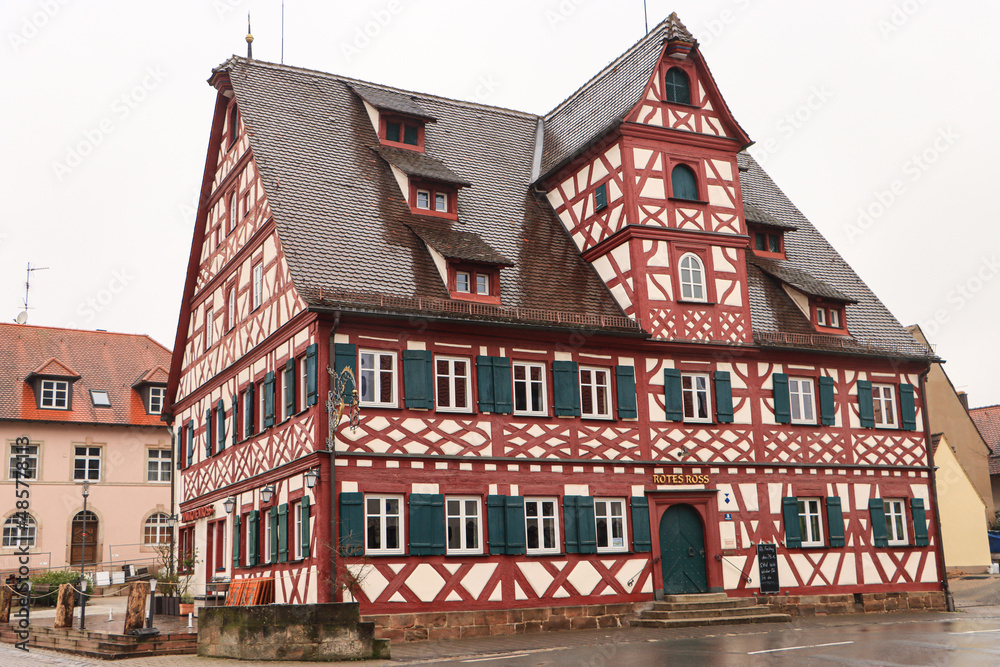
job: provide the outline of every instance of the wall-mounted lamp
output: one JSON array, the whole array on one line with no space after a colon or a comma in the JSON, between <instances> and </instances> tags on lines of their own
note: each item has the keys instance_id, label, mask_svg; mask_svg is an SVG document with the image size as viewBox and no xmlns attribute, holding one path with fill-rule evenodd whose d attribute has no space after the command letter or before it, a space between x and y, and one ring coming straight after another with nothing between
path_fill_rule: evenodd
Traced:
<instances>
[{"instance_id":1,"label":"wall-mounted lamp","mask_svg":"<svg viewBox=\"0 0 1000 667\"><path fill-rule=\"evenodd\" d=\"M231 514L234 509L236 504L236 500L234 496L231 496L224 501L224 507L227 514Z\"/></svg>"},{"instance_id":2,"label":"wall-mounted lamp","mask_svg":"<svg viewBox=\"0 0 1000 667\"><path fill-rule=\"evenodd\" d=\"M310 469L304 473L304 477L305 483L307 488L311 489L315 487L319 480L320 474L318 470L314 469Z\"/></svg>"},{"instance_id":3,"label":"wall-mounted lamp","mask_svg":"<svg viewBox=\"0 0 1000 667\"><path fill-rule=\"evenodd\" d=\"M167 523L168 527L172 529L177 525L178 516L173 514L168 516Z\"/></svg>"},{"instance_id":4,"label":"wall-mounted lamp","mask_svg":"<svg viewBox=\"0 0 1000 667\"><path fill-rule=\"evenodd\" d=\"M268 504L272 499L274 495L275 491L274 485L269 485L262 488L260 492L262 504Z\"/></svg>"}]
</instances>

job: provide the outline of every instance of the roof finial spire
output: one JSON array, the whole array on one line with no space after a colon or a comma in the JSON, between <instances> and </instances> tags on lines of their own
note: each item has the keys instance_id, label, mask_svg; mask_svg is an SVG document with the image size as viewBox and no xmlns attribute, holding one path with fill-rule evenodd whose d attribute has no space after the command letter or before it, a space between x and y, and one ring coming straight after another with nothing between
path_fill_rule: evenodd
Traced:
<instances>
[{"instance_id":1,"label":"roof finial spire","mask_svg":"<svg viewBox=\"0 0 1000 667\"><path fill-rule=\"evenodd\" d=\"M248 26L246 38L245 38L248 46L247 49L247 58L252 60L252 48L253 36L251 31L250 14L248 11Z\"/></svg>"}]
</instances>

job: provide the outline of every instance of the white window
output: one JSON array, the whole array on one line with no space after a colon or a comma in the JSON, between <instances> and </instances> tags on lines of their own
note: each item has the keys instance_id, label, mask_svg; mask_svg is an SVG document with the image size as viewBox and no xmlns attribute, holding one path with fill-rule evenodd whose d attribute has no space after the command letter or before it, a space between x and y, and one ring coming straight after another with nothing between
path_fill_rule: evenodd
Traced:
<instances>
[{"instance_id":1,"label":"white window","mask_svg":"<svg viewBox=\"0 0 1000 667\"><path fill-rule=\"evenodd\" d=\"M875 426L883 428L896 428L894 388L892 385L880 385L872 384L872 394Z\"/></svg>"},{"instance_id":2,"label":"white window","mask_svg":"<svg viewBox=\"0 0 1000 667\"><path fill-rule=\"evenodd\" d=\"M166 388L151 386L149 389L149 414L161 414L165 396Z\"/></svg>"},{"instance_id":3,"label":"white window","mask_svg":"<svg viewBox=\"0 0 1000 667\"><path fill-rule=\"evenodd\" d=\"M252 311L257 309L262 305L263 287L263 283L262 264L259 263L253 267L252 304Z\"/></svg>"},{"instance_id":4,"label":"white window","mask_svg":"<svg viewBox=\"0 0 1000 667\"><path fill-rule=\"evenodd\" d=\"M711 418L710 394L709 389L709 376L705 374L682 374L682 393L684 416L684 421L695 422L709 422Z\"/></svg>"},{"instance_id":5,"label":"white window","mask_svg":"<svg viewBox=\"0 0 1000 667\"><path fill-rule=\"evenodd\" d=\"M360 401L361 405L396 407L395 353L391 352L361 351L360 356Z\"/></svg>"},{"instance_id":6,"label":"white window","mask_svg":"<svg viewBox=\"0 0 1000 667\"><path fill-rule=\"evenodd\" d=\"M556 512L557 502L556 498L525 498L526 544L528 554L559 553L559 542L558 525Z\"/></svg>"},{"instance_id":7,"label":"white window","mask_svg":"<svg viewBox=\"0 0 1000 667\"><path fill-rule=\"evenodd\" d=\"M480 295L489 295L490 291L489 288L489 274L477 273L476 276L476 293Z\"/></svg>"},{"instance_id":8,"label":"white window","mask_svg":"<svg viewBox=\"0 0 1000 667\"><path fill-rule=\"evenodd\" d=\"M435 193L435 210L439 212L448 212L448 201L446 193Z\"/></svg>"},{"instance_id":9,"label":"white window","mask_svg":"<svg viewBox=\"0 0 1000 667\"><path fill-rule=\"evenodd\" d=\"M233 231L237 224L237 214L238 216L237 199L236 194L232 193L229 198L229 216L227 233Z\"/></svg>"},{"instance_id":10,"label":"white window","mask_svg":"<svg viewBox=\"0 0 1000 667\"><path fill-rule=\"evenodd\" d=\"M416 193L416 208L428 210L430 209L430 192L427 190L422 190L418 189Z\"/></svg>"},{"instance_id":11,"label":"white window","mask_svg":"<svg viewBox=\"0 0 1000 667\"><path fill-rule=\"evenodd\" d=\"M306 357L303 356L299 361L299 384L300 382L299 392L297 396L299 410L304 410L307 408L308 380L308 365Z\"/></svg>"},{"instance_id":12,"label":"white window","mask_svg":"<svg viewBox=\"0 0 1000 667\"><path fill-rule=\"evenodd\" d=\"M101 447L79 446L75 446L74 475L74 480L96 482L101 480Z\"/></svg>"},{"instance_id":13,"label":"white window","mask_svg":"<svg viewBox=\"0 0 1000 667\"><path fill-rule=\"evenodd\" d=\"M272 563L277 560L276 555L271 553L271 522L269 512L261 509L260 520L263 525L263 543L261 549L261 562L264 564Z\"/></svg>"},{"instance_id":14,"label":"white window","mask_svg":"<svg viewBox=\"0 0 1000 667\"><path fill-rule=\"evenodd\" d=\"M447 554L483 554L482 540L481 511L481 502L479 498L454 498L448 497L446 501L447 541Z\"/></svg>"},{"instance_id":15,"label":"white window","mask_svg":"<svg viewBox=\"0 0 1000 667\"><path fill-rule=\"evenodd\" d=\"M292 506L293 520L292 533L289 537L290 551L289 556L289 560L296 560L301 558L302 548L302 529L303 517L301 500Z\"/></svg>"},{"instance_id":16,"label":"white window","mask_svg":"<svg viewBox=\"0 0 1000 667\"><path fill-rule=\"evenodd\" d=\"M26 512L16 512L4 522L2 530L2 547L7 548L19 547L24 548L32 548L36 546L36 524L34 518Z\"/></svg>"},{"instance_id":17,"label":"white window","mask_svg":"<svg viewBox=\"0 0 1000 667\"><path fill-rule=\"evenodd\" d=\"M366 522L366 554L399 554L403 553L402 537L403 533L403 520L401 512L402 502L402 496L366 496L365 500Z\"/></svg>"},{"instance_id":18,"label":"white window","mask_svg":"<svg viewBox=\"0 0 1000 667\"><path fill-rule=\"evenodd\" d=\"M906 522L904 501L900 499L884 500L884 507L888 541L888 544L892 546L907 544Z\"/></svg>"},{"instance_id":19,"label":"white window","mask_svg":"<svg viewBox=\"0 0 1000 667\"><path fill-rule=\"evenodd\" d=\"M170 544L170 528L168 525L168 516L164 513L153 513L147 520L144 526L143 544L147 546L158 546Z\"/></svg>"},{"instance_id":20,"label":"white window","mask_svg":"<svg viewBox=\"0 0 1000 667\"><path fill-rule=\"evenodd\" d=\"M580 367L581 417L611 419L610 393L610 375L607 369Z\"/></svg>"},{"instance_id":21,"label":"white window","mask_svg":"<svg viewBox=\"0 0 1000 667\"><path fill-rule=\"evenodd\" d=\"M800 498L798 501L798 510L800 526L801 545L804 547L815 546L823 546L822 525L820 511L821 503L819 498Z\"/></svg>"},{"instance_id":22,"label":"white window","mask_svg":"<svg viewBox=\"0 0 1000 667\"><path fill-rule=\"evenodd\" d=\"M691 301L707 301L707 294L705 282L705 270L701 259L697 255L689 253L683 256L679 262L680 272L681 299Z\"/></svg>"},{"instance_id":23,"label":"white window","mask_svg":"<svg viewBox=\"0 0 1000 667\"><path fill-rule=\"evenodd\" d=\"M227 323L226 321L227 330L232 330L235 324L236 300L236 292L235 288L231 288L228 290L227 301Z\"/></svg>"},{"instance_id":24,"label":"white window","mask_svg":"<svg viewBox=\"0 0 1000 667\"><path fill-rule=\"evenodd\" d=\"M792 423L815 423L815 411L814 380L807 378L789 378L788 383Z\"/></svg>"},{"instance_id":25,"label":"white window","mask_svg":"<svg viewBox=\"0 0 1000 667\"><path fill-rule=\"evenodd\" d=\"M456 271L456 292L471 293L471 274L466 271Z\"/></svg>"},{"instance_id":26,"label":"white window","mask_svg":"<svg viewBox=\"0 0 1000 667\"><path fill-rule=\"evenodd\" d=\"M41 392L40 407L54 409L69 409L69 383L66 381L52 380L41 380Z\"/></svg>"},{"instance_id":27,"label":"white window","mask_svg":"<svg viewBox=\"0 0 1000 667\"><path fill-rule=\"evenodd\" d=\"M253 543L253 533L250 519L251 513L243 514L242 520L242 524L245 530L245 535L243 555L243 561L246 566L252 566L250 555L250 548ZM259 548L256 550L259 556Z\"/></svg>"},{"instance_id":28,"label":"white window","mask_svg":"<svg viewBox=\"0 0 1000 667\"><path fill-rule=\"evenodd\" d=\"M293 369L290 373L286 370L281 370L280 374L282 379L282 404L280 407L283 417L283 421L289 419L295 412L294 400L289 406L288 397L294 397L296 376L293 363Z\"/></svg>"},{"instance_id":29,"label":"white window","mask_svg":"<svg viewBox=\"0 0 1000 667\"><path fill-rule=\"evenodd\" d=\"M9 480L19 479L24 480L38 480L39 450L39 445L35 444L20 445L13 443L10 446L10 453L8 475Z\"/></svg>"},{"instance_id":30,"label":"white window","mask_svg":"<svg viewBox=\"0 0 1000 667\"><path fill-rule=\"evenodd\" d=\"M514 413L521 415L547 415L545 384L545 365L541 363L513 362L513 373Z\"/></svg>"},{"instance_id":31,"label":"white window","mask_svg":"<svg viewBox=\"0 0 1000 667\"><path fill-rule=\"evenodd\" d=\"M627 551L627 538L625 522L625 499L604 499L596 498L594 502L596 528L597 548L598 552Z\"/></svg>"},{"instance_id":32,"label":"white window","mask_svg":"<svg viewBox=\"0 0 1000 667\"><path fill-rule=\"evenodd\" d=\"M147 482L171 482L171 467L170 463L171 453L170 449L149 449L147 463Z\"/></svg>"},{"instance_id":33,"label":"white window","mask_svg":"<svg viewBox=\"0 0 1000 667\"><path fill-rule=\"evenodd\" d=\"M840 328L840 319L839 310L831 308L829 312L829 326L835 328Z\"/></svg>"},{"instance_id":34,"label":"white window","mask_svg":"<svg viewBox=\"0 0 1000 667\"><path fill-rule=\"evenodd\" d=\"M207 350L212 346L214 320L213 315L213 311L209 310L206 312L205 329L205 349Z\"/></svg>"},{"instance_id":35,"label":"white window","mask_svg":"<svg viewBox=\"0 0 1000 667\"><path fill-rule=\"evenodd\" d=\"M464 412L471 412L470 387L470 363L468 359L457 358L435 357L436 379L436 401L437 409L441 411Z\"/></svg>"},{"instance_id":36,"label":"white window","mask_svg":"<svg viewBox=\"0 0 1000 667\"><path fill-rule=\"evenodd\" d=\"M817 325L822 326L826 326L826 309L822 307L817 307L816 310Z\"/></svg>"}]
</instances>

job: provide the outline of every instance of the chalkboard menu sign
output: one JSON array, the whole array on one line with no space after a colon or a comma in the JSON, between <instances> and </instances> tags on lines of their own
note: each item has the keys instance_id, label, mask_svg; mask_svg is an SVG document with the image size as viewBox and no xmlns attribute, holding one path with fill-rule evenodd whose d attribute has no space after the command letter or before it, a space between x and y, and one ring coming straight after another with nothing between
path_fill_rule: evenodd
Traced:
<instances>
[{"instance_id":1,"label":"chalkboard menu sign","mask_svg":"<svg viewBox=\"0 0 1000 667\"><path fill-rule=\"evenodd\" d=\"M759 543L757 546L757 551L760 591L762 593L777 593L779 589L777 558L777 545L772 543Z\"/></svg>"}]
</instances>

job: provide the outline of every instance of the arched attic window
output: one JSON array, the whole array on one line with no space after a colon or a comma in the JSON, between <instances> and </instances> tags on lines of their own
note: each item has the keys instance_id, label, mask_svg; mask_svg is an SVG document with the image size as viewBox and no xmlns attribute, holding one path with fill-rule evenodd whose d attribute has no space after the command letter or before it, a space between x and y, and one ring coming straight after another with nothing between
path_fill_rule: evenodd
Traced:
<instances>
[{"instance_id":1,"label":"arched attic window","mask_svg":"<svg viewBox=\"0 0 1000 667\"><path fill-rule=\"evenodd\" d=\"M688 165L680 164L674 167L671 173L672 195L674 198L690 200L699 200L698 194L697 179L692 169Z\"/></svg>"},{"instance_id":2,"label":"arched attic window","mask_svg":"<svg viewBox=\"0 0 1000 667\"><path fill-rule=\"evenodd\" d=\"M665 84L664 88L666 101L671 103L690 104L690 83L687 75L681 68L675 67L671 67L667 72L665 76Z\"/></svg>"},{"instance_id":3,"label":"arched attic window","mask_svg":"<svg viewBox=\"0 0 1000 667\"><path fill-rule=\"evenodd\" d=\"M680 276L681 298L686 301L707 301L704 266L701 259L696 254L688 253L683 256L679 262Z\"/></svg>"}]
</instances>

